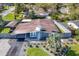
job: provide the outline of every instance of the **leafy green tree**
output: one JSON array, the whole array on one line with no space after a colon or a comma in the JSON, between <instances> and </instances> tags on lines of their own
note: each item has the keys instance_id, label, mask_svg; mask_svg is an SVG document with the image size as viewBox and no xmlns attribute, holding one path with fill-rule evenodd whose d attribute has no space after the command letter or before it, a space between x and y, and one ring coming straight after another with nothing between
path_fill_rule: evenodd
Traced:
<instances>
[{"instance_id":1,"label":"leafy green tree","mask_svg":"<svg viewBox=\"0 0 79 59\"><path fill-rule=\"evenodd\" d=\"M79 29L77 29L76 31L75 29L75 34L78 35L79 35Z\"/></svg>"},{"instance_id":2,"label":"leafy green tree","mask_svg":"<svg viewBox=\"0 0 79 59\"><path fill-rule=\"evenodd\" d=\"M74 38L77 40L79 40L79 29L77 29L76 31L75 29L75 34Z\"/></svg>"},{"instance_id":3,"label":"leafy green tree","mask_svg":"<svg viewBox=\"0 0 79 59\"><path fill-rule=\"evenodd\" d=\"M18 16L23 12L25 8L25 4L17 3L15 5L15 18L16 20Z\"/></svg>"},{"instance_id":4,"label":"leafy green tree","mask_svg":"<svg viewBox=\"0 0 79 59\"><path fill-rule=\"evenodd\" d=\"M75 38L75 39L79 41L79 35L77 35L73 37Z\"/></svg>"},{"instance_id":5,"label":"leafy green tree","mask_svg":"<svg viewBox=\"0 0 79 59\"><path fill-rule=\"evenodd\" d=\"M55 13L51 15L51 18L57 20L59 19L59 14L57 13Z\"/></svg>"},{"instance_id":6,"label":"leafy green tree","mask_svg":"<svg viewBox=\"0 0 79 59\"><path fill-rule=\"evenodd\" d=\"M32 10L30 13L30 17L33 19L35 19L36 15L35 17L35 12Z\"/></svg>"},{"instance_id":7,"label":"leafy green tree","mask_svg":"<svg viewBox=\"0 0 79 59\"><path fill-rule=\"evenodd\" d=\"M60 21L65 23L70 19L67 17L63 17L65 18L60 19Z\"/></svg>"},{"instance_id":8,"label":"leafy green tree","mask_svg":"<svg viewBox=\"0 0 79 59\"><path fill-rule=\"evenodd\" d=\"M0 26L3 25L4 21L2 19L2 15L0 15Z\"/></svg>"}]
</instances>

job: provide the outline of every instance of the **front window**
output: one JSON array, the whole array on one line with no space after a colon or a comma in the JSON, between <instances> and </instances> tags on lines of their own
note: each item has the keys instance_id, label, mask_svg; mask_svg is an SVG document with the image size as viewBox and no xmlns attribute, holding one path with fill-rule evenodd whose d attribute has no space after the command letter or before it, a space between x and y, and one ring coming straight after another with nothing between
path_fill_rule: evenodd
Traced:
<instances>
[{"instance_id":1,"label":"front window","mask_svg":"<svg viewBox=\"0 0 79 59\"><path fill-rule=\"evenodd\" d=\"M30 37L36 37L36 32L31 32L30 35Z\"/></svg>"}]
</instances>

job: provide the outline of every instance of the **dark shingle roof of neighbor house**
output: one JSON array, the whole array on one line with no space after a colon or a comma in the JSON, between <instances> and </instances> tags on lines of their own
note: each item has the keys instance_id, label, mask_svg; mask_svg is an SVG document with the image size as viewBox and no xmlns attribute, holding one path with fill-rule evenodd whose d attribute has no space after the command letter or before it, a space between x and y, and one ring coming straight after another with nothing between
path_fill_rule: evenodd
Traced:
<instances>
[{"instance_id":1,"label":"dark shingle roof of neighbor house","mask_svg":"<svg viewBox=\"0 0 79 59\"><path fill-rule=\"evenodd\" d=\"M22 23L18 24L16 28L13 33L19 34L20 33L24 33L36 31L36 29L35 31L36 27L40 26L39 25L43 27L46 32L54 32L52 31L57 32L58 32L58 30L56 26L55 25L52 20L44 19L37 19L33 20L31 22L27 23Z\"/></svg>"}]
</instances>

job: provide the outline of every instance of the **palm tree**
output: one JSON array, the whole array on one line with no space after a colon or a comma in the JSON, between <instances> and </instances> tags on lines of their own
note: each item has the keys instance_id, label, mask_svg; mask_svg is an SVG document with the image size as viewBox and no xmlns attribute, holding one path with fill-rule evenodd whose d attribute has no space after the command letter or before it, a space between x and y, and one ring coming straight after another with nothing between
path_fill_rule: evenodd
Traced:
<instances>
[{"instance_id":1,"label":"palm tree","mask_svg":"<svg viewBox=\"0 0 79 59\"><path fill-rule=\"evenodd\" d=\"M54 47L55 40L52 34L50 35L49 36L47 40L47 45L51 47Z\"/></svg>"},{"instance_id":2,"label":"palm tree","mask_svg":"<svg viewBox=\"0 0 79 59\"><path fill-rule=\"evenodd\" d=\"M54 48L55 52L59 50L61 50L61 43L60 38L61 40L61 34L57 33L55 34L56 33L49 35L49 39L48 37L47 42L49 45L49 46Z\"/></svg>"}]
</instances>

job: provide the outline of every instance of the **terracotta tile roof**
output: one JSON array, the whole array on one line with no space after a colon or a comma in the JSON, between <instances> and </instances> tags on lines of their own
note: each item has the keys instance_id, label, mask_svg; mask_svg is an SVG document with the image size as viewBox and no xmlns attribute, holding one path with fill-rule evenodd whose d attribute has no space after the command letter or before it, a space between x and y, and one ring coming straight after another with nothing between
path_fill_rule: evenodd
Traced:
<instances>
[{"instance_id":1,"label":"terracotta tile roof","mask_svg":"<svg viewBox=\"0 0 79 59\"><path fill-rule=\"evenodd\" d=\"M29 23L20 23L16 28L14 31L14 33L24 33L31 32L35 31L36 27L40 26L39 25L43 27L44 28L46 32L50 32L54 31L58 32L58 30L53 22L53 21L46 19L36 19L34 20L33 20Z\"/></svg>"}]
</instances>

